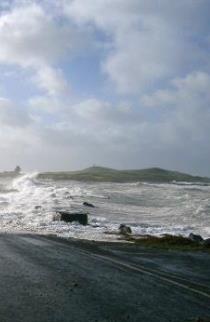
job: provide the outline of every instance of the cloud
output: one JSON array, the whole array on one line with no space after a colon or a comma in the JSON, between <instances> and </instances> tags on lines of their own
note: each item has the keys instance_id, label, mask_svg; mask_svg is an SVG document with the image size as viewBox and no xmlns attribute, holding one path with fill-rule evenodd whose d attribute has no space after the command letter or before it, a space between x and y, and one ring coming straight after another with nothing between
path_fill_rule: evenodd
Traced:
<instances>
[{"instance_id":1,"label":"cloud","mask_svg":"<svg viewBox=\"0 0 210 322\"><path fill-rule=\"evenodd\" d=\"M180 107L183 111L187 108L191 108L196 107L202 111L202 107L204 104L208 106L208 104L210 101L210 76L205 72L198 71L189 74L183 78L177 78L173 79L170 83L170 88L157 90L153 93L149 95L143 95L141 99L142 104L147 107L164 107L171 108Z\"/></svg>"},{"instance_id":2,"label":"cloud","mask_svg":"<svg viewBox=\"0 0 210 322\"><path fill-rule=\"evenodd\" d=\"M147 89L153 88L157 85L159 81L166 81L170 78L176 77L177 73L188 73L201 64L205 64L209 66L208 59L208 52L206 49L210 46L208 39L210 33L206 34L209 18L206 13L210 8L209 4L205 1L197 2L193 2L188 0L169 3L163 0L156 2L152 1L126 0L110 1L112 0L89 0L85 1L79 0L65 1L65 12L80 25L84 25L93 24L98 29L104 32L110 44L110 49L105 59L102 64L104 70L117 87L119 92L125 94L139 94L143 92Z\"/></svg>"},{"instance_id":3,"label":"cloud","mask_svg":"<svg viewBox=\"0 0 210 322\"><path fill-rule=\"evenodd\" d=\"M68 91L70 86L69 85L64 76L62 70L53 68L49 66L44 66L40 69L39 69L34 79L35 84L40 88L44 90L50 95L54 95L63 94Z\"/></svg>"},{"instance_id":4,"label":"cloud","mask_svg":"<svg viewBox=\"0 0 210 322\"><path fill-rule=\"evenodd\" d=\"M151 115L160 111L156 120L140 112L140 109L125 103L112 104L108 101L104 101L94 98L80 101L76 103L67 104L64 102L59 104L55 99L50 99L38 98L32 101L33 114L39 106L43 113L48 113L54 121L45 131L44 137L50 143L53 136L57 136L57 140L52 140L52 145L56 142L60 145L70 145L75 147L95 146L99 150L116 151L124 156L125 160L130 160L130 156L127 151L148 161L151 159L158 163L161 162L167 163L164 159L166 154L172 164L177 161L176 157L173 161L169 155L173 155L177 152L177 156L182 154L183 160L193 156L195 159L199 158L204 149L210 158L210 152L208 138L210 119L210 75L204 72L189 73L185 78L176 78L172 80L169 87L165 89L155 91L152 94L143 96L139 104L143 110L149 109ZM141 161L137 158L137 163ZM55 118L52 117L54 112ZM59 118L55 117L59 114Z\"/></svg>"},{"instance_id":5,"label":"cloud","mask_svg":"<svg viewBox=\"0 0 210 322\"><path fill-rule=\"evenodd\" d=\"M46 13L42 7L36 3L30 3L30 5L15 6L10 8L10 10L3 13L0 17L0 62L3 64L17 65L23 68L29 68L36 75L32 78L37 86L51 94L60 93L69 86L61 69L54 66L68 55L68 59L77 52L81 47L86 46L86 42L84 34L77 29L70 26L70 24L60 23L56 17Z\"/></svg>"},{"instance_id":6,"label":"cloud","mask_svg":"<svg viewBox=\"0 0 210 322\"><path fill-rule=\"evenodd\" d=\"M164 109L164 113L162 115L162 119L160 123L161 127L159 131L164 135L163 140L163 147L167 150L168 148L175 151L184 147L185 151L182 153L196 156L202 155L204 149L210 157L210 152L208 140L209 125L210 119L210 75L204 72L194 72L183 78L176 78L171 83L171 87L164 90L158 90L150 95L145 95L140 102L149 108L157 109Z\"/></svg>"},{"instance_id":7,"label":"cloud","mask_svg":"<svg viewBox=\"0 0 210 322\"><path fill-rule=\"evenodd\" d=\"M35 66L39 66L55 60L62 54L64 54L67 47L66 38L68 31L61 28L57 28L52 19L46 15L41 7L35 4L27 7L14 8L0 17L0 39L1 43L0 60L5 63L16 64L26 67Z\"/></svg>"},{"instance_id":8,"label":"cloud","mask_svg":"<svg viewBox=\"0 0 210 322\"><path fill-rule=\"evenodd\" d=\"M6 98L0 98L0 122L1 126L6 126L18 128L23 128L26 126L30 125L31 121L30 117L26 111L22 108L18 106L17 106L10 100Z\"/></svg>"},{"instance_id":9,"label":"cloud","mask_svg":"<svg viewBox=\"0 0 210 322\"><path fill-rule=\"evenodd\" d=\"M43 96L39 96L31 97L28 102L29 107L31 112L33 113L33 112L37 114L38 115L41 113L53 114L57 114L61 113L62 115L62 110L67 107L64 107L64 103L61 98L53 95L49 96L51 95L44 96L43 94Z\"/></svg>"},{"instance_id":10,"label":"cloud","mask_svg":"<svg viewBox=\"0 0 210 322\"><path fill-rule=\"evenodd\" d=\"M39 123L43 124L42 120L48 119L48 123L43 132L48 144L50 144L52 136L57 136L57 139L52 141L53 146L56 141L60 145L64 145L69 144L79 146L86 146L87 142L92 145L98 144L109 145L116 140L120 142L121 137L125 135L124 131L125 127L128 127L137 121L138 116L138 112L134 113L130 105L122 104L114 105L107 101L99 100L95 98L83 100L74 103L58 100L54 97L38 97L30 100L30 108L33 119L38 120ZM51 135L47 136L48 131L50 131Z\"/></svg>"},{"instance_id":11,"label":"cloud","mask_svg":"<svg viewBox=\"0 0 210 322\"><path fill-rule=\"evenodd\" d=\"M62 169L79 168L93 163L104 164L115 167L137 167L159 166L195 172L209 173L210 150L209 146L210 100L210 75L209 54L210 38L209 19L210 5L207 0L193 1L189 0L170 2L165 1L121 0L71 0L44 1L34 0L14 0L3 4L0 19L0 32L1 96L9 97L0 99L0 151L9 162L16 160L24 166L43 169ZM21 87L17 82L30 80L30 86ZM76 84L68 84L71 78Z\"/></svg>"},{"instance_id":12,"label":"cloud","mask_svg":"<svg viewBox=\"0 0 210 322\"><path fill-rule=\"evenodd\" d=\"M113 104L108 101L104 101L94 98L84 100L72 106L72 110L76 116L87 123L91 122L92 125L97 125L100 127L102 123L105 124L115 125L124 123L123 124L131 122L135 120L133 117L132 107L130 105L123 103Z\"/></svg>"},{"instance_id":13,"label":"cloud","mask_svg":"<svg viewBox=\"0 0 210 322\"><path fill-rule=\"evenodd\" d=\"M160 96L156 90L141 102L142 108L154 111L165 110L156 120L140 113L138 109L129 104L121 103L116 104L94 98L73 102L58 99L54 96L44 96L31 99L30 103L27 109L30 120L27 127L28 120L21 119L21 114L17 114L18 118L12 120L11 114L15 111L10 108L7 112L7 119L0 109L1 131L4 145L8 146L9 151L13 145L19 156L19 163L30 164L30 168L51 169L59 169L80 168L95 163L119 167L146 167L160 165L167 168L176 169L198 173L198 163L201 168L200 174L207 173L210 156L209 141L210 107L210 96L209 92L210 76L202 71L190 74L183 78L175 78L167 89L163 89ZM25 154L21 157L18 149L21 145L26 150ZM4 108L8 106L8 102L4 102ZM4 152L5 156L10 152ZM49 157L52 161L49 165ZM171 98L166 100L165 96ZM16 148L15 141L19 147ZM60 157L65 155L65 159Z\"/></svg>"}]
</instances>

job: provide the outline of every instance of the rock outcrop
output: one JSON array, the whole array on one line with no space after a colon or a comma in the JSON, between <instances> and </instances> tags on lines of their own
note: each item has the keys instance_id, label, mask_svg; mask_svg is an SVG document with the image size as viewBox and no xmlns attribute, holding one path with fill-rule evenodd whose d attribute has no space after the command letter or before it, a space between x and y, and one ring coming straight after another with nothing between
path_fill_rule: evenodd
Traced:
<instances>
[{"instance_id":1,"label":"rock outcrop","mask_svg":"<svg viewBox=\"0 0 210 322\"><path fill-rule=\"evenodd\" d=\"M119 226L119 230L120 234L125 235L130 235L132 232L131 228L128 226L124 224L122 224Z\"/></svg>"},{"instance_id":2,"label":"rock outcrop","mask_svg":"<svg viewBox=\"0 0 210 322\"><path fill-rule=\"evenodd\" d=\"M199 243L203 242L203 240L202 236L191 233L190 233L188 238L192 241L194 241Z\"/></svg>"},{"instance_id":3,"label":"rock outcrop","mask_svg":"<svg viewBox=\"0 0 210 322\"><path fill-rule=\"evenodd\" d=\"M210 238L208 238L203 241L203 245L207 247L210 247Z\"/></svg>"},{"instance_id":4,"label":"rock outcrop","mask_svg":"<svg viewBox=\"0 0 210 322\"><path fill-rule=\"evenodd\" d=\"M88 202L83 202L83 205L89 207L95 208L96 207L92 204Z\"/></svg>"},{"instance_id":5,"label":"rock outcrop","mask_svg":"<svg viewBox=\"0 0 210 322\"><path fill-rule=\"evenodd\" d=\"M83 225L87 225L88 223L88 215L87 213L79 212L73 212L61 211L57 211L57 212L60 216L60 220L67 222L78 222Z\"/></svg>"}]
</instances>

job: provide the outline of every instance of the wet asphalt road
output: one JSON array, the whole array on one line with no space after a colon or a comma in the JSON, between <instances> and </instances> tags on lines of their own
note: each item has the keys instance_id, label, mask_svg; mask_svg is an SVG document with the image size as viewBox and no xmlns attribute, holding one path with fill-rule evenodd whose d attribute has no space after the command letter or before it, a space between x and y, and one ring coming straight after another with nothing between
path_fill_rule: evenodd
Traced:
<instances>
[{"instance_id":1,"label":"wet asphalt road","mask_svg":"<svg viewBox=\"0 0 210 322\"><path fill-rule=\"evenodd\" d=\"M73 241L67 241L53 237L25 234L0 234L0 322L43 322L96 321L100 322L135 321L149 321L153 322L172 321L182 322L187 321L192 321L197 318L210 316L210 253L197 253L175 252L151 250L129 245L112 245Z\"/></svg>"}]
</instances>

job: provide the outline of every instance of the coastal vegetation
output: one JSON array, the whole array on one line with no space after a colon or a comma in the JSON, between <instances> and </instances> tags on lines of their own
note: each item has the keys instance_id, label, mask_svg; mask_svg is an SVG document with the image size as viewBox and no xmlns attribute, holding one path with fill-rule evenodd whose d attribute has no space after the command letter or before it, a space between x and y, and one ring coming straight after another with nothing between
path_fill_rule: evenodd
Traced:
<instances>
[{"instance_id":1,"label":"coastal vegetation","mask_svg":"<svg viewBox=\"0 0 210 322\"><path fill-rule=\"evenodd\" d=\"M193 182L210 183L210 178L190 175L176 171L171 171L159 168L152 168L136 170L118 170L109 168L93 166L93 167L78 171L56 172L50 172L40 173L39 178L47 178L55 180L74 180L78 181L109 182L146 182L165 183L169 183L174 181L179 182Z\"/></svg>"},{"instance_id":2,"label":"coastal vegetation","mask_svg":"<svg viewBox=\"0 0 210 322\"><path fill-rule=\"evenodd\" d=\"M196 176L176 171L167 170L156 167L152 168L132 170L120 170L104 167L94 166L82 170L74 171L43 172L39 173L39 179L65 180L71 180L89 182L117 182L121 183L132 182L143 182L160 183L183 182L190 182L206 184L210 184L210 178L206 177ZM13 171L8 171L0 172L0 178L14 178L22 174L21 169L18 165Z\"/></svg>"},{"instance_id":3,"label":"coastal vegetation","mask_svg":"<svg viewBox=\"0 0 210 322\"><path fill-rule=\"evenodd\" d=\"M164 249L190 251L195 250L202 251L200 250L210 251L210 245L191 240L189 238L181 236L171 235L165 235L161 237L148 235L137 237L130 235L128 235L121 238L127 241L131 242L139 246L145 247L152 248Z\"/></svg>"}]
</instances>

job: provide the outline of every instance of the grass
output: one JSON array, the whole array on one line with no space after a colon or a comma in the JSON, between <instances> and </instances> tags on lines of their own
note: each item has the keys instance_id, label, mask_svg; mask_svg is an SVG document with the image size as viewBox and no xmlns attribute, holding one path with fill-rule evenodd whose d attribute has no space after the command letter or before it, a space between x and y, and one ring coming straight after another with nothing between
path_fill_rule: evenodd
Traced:
<instances>
[{"instance_id":1,"label":"grass","mask_svg":"<svg viewBox=\"0 0 210 322\"><path fill-rule=\"evenodd\" d=\"M49 172L41 173L40 176L42 178L48 178L56 180L75 180L79 181L108 182L138 182L136 181L145 182L155 182L159 183L164 182L180 181L193 182L197 182L210 183L210 178L194 176L188 174L182 173L175 171L171 171L158 168L153 168L137 170L117 170L108 168L100 167L92 167L80 171L58 172Z\"/></svg>"},{"instance_id":2,"label":"grass","mask_svg":"<svg viewBox=\"0 0 210 322\"><path fill-rule=\"evenodd\" d=\"M191 240L185 237L180 236L166 235L162 236L164 237L151 236L149 235L140 237L136 237L131 235L128 235L123 237L124 240L129 241L141 246L153 248L179 250L206 250L210 251L210 247L205 246L197 242Z\"/></svg>"},{"instance_id":3,"label":"grass","mask_svg":"<svg viewBox=\"0 0 210 322\"><path fill-rule=\"evenodd\" d=\"M198 317L198 318L187 320L183 321L186 322L210 322L210 317L205 317L207 318L203 317L205 318Z\"/></svg>"}]
</instances>

